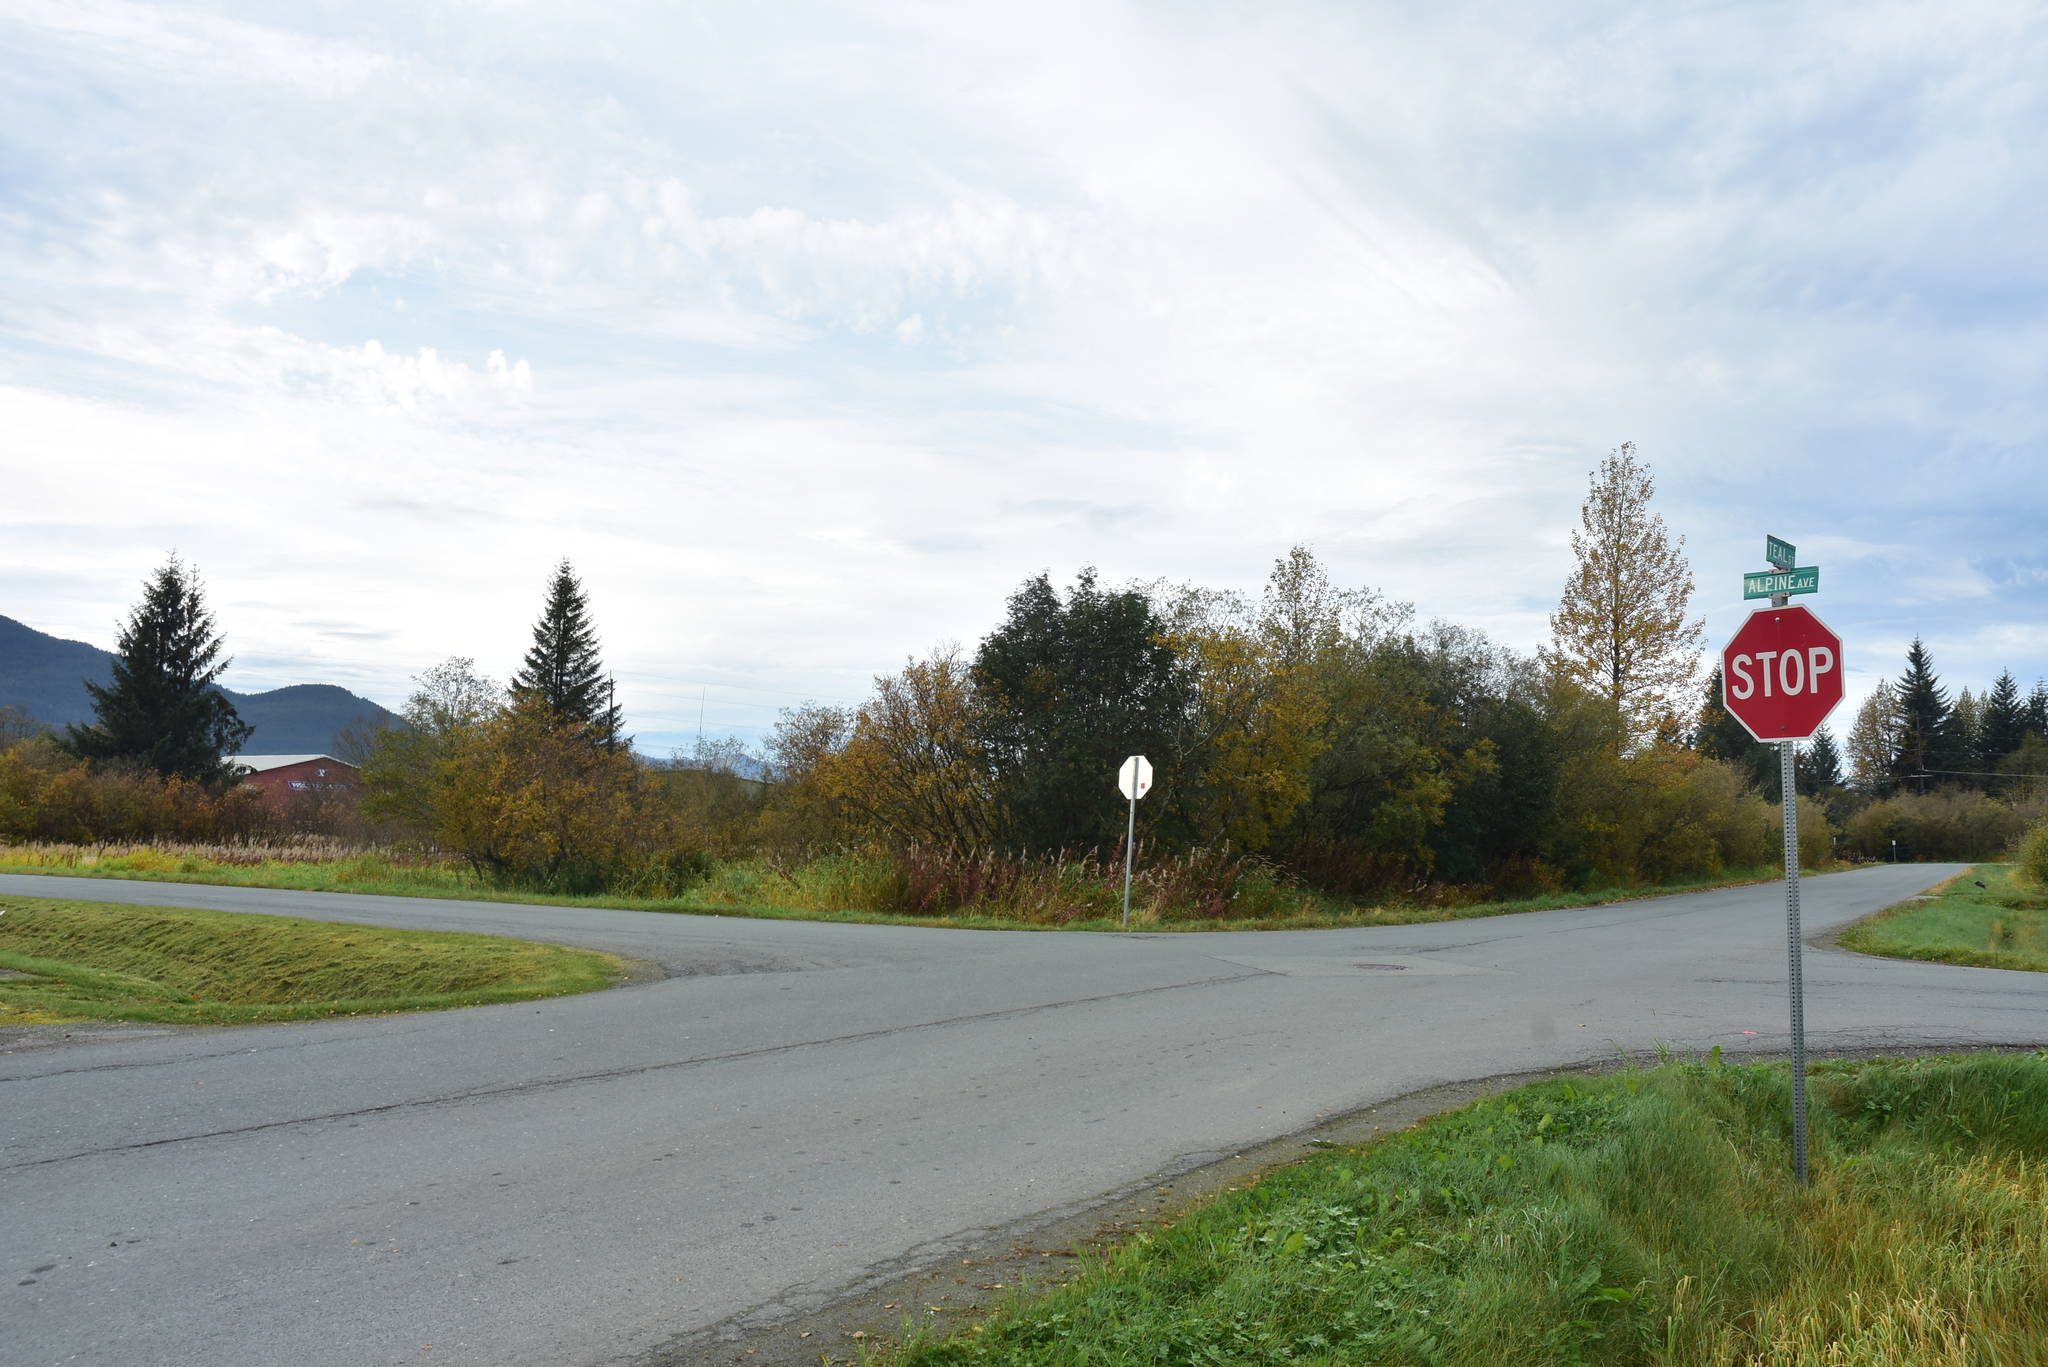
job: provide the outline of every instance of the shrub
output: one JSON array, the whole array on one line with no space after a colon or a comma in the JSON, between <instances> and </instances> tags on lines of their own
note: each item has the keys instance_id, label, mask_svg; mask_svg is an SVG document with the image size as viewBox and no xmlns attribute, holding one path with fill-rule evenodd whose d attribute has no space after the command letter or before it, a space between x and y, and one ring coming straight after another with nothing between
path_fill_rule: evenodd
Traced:
<instances>
[{"instance_id":1,"label":"shrub","mask_svg":"<svg viewBox=\"0 0 2048 1367\"><path fill-rule=\"evenodd\" d=\"M2048 890L2048 820L2043 820L2023 836L2018 845L2014 856L2021 875L2037 887Z\"/></svg>"},{"instance_id":2,"label":"shrub","mask_svg":"<svg viewBox=\"0 0 2048 1367\"><path fill-rule=\"evenodd\" d=\"M1882 860L1891 857L1893 840L1897 842L1901 857L1934 861L1975 861L2001 858L2040 816L2039 803L2008 804L1978 792L1951 790L1927 794L1901 794L1870 805L1850 818L1845 829L1846 845L1860 857Z\"/></svg>"}]
</instances>

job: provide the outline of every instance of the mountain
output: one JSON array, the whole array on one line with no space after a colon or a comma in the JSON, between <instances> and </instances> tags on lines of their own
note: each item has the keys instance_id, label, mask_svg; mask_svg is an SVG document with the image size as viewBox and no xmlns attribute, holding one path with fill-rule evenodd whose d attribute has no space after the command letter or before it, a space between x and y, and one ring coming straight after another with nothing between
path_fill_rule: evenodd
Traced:
<instances>
[{"instance_id":1,"label":"mountain","mask_svg":"<svg viewBox=\"0 0 2048 1367\"><path fill-rule=\"evenodd\" d=\"M244 753L259 754L335 753L337 732L359 721L364 729L401 724L399 718L390 711L337 685L291 685L253 695L224 690L243 720L256 728L242 748Z\"/></svg>"},{"instance_id":2,"label":"mountain","mask_svg":"<svg viewBox=\"0 0 2048 1367\"><path fill-rule=\"evenodd\" d=\"M0 615L0 704L17 706L36 719L58 726L90 723L95 715L84 681L105 685L111 678L113 654L88 644L52 636ZM295 685L250 695L222 688L242 719L256 728L242 749L249 754L332 753L337 733L357 721L367 726L396 725L399 718L381 706L335 685Z\"/></svg>"}]
</instances>

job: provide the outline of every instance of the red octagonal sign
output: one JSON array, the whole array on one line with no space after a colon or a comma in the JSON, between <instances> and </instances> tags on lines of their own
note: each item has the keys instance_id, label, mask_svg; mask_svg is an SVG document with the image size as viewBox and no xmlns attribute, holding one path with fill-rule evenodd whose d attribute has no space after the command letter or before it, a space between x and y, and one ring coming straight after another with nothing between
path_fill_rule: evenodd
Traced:
<instances>
[{"instance_id":1,"label":"red octagonal sign","mask_svg":"<svg viewBox=\"0 0 2048 1367\"><path fill-rule=\"evenodd\" d=\"M1844 696L1840 638L1807 608L1792 606L1761 608L1751 614L1722 651L1723 699L1727 710L1759 741L1801 740L1810 737Z\"/></svg>"}]
</instances>

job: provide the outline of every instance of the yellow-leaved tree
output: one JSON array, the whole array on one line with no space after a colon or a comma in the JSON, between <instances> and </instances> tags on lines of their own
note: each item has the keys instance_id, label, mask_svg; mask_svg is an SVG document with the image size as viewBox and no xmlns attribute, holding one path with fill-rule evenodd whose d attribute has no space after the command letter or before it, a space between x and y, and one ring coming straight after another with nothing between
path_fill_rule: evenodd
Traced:
<instances>
[{"instance_id":1,"label":"yellow-leaved tree","mask_svg":"<svg viewBox=\"0 0 2048 1367\"><path fill-rule=\"evenodd\" d=\"M1326 741L1321 731L1326 708L1308 663L1285 661L1258 633L1226 620L1186 625L1166 634L1165 641L1186 665L1191 682L1187 748L1195 780L1180 797L1188 825L1201 842L1230 841L1241 849L1260 850L1290 821L1310 794L1310 766Z\"/></svg>"},{"instance_id":2,"label":"yellow-leaved tree","mask_svg":"<svg viewBox=\"0 0 2048 1367\"><path fill-rule=\"evenodd\" d=\"M460 853L481 874L549 891L592 892L622 883L677 843L674 816L663 801L657 780L642 769L629 750L592 743L604 735L597 725L564 721L538 694L521 693L477 728L471 740L445 762L445 799L434 834L438 845Z\"/></svg>"},{"instance_id":3,"label":"yellow-leaved tree","mask_svg":"<svg viewBox=\"0 0 2048 1367\"><path fill-rule=\"evenodd\" d=\"M1656 485L1631 441L1609 454L1591 474L1589 492L1581 508L1581 527L1570 537L1576 564L1550 622L1552 639L1542 658L1558 677L1606 701L1619 713L1625 745L1633 748L1676 733L1694 692L1702 642L1703 620L1686 617L1694 586L1682 536L1673 538L1662 519L1648 508Z\"/></svg>"},{"instance_id":4,"label":"yellow-leaved tree","mask_svg":"<svg viewBox=\"0 0 2048 1367\"><path fill-rule=\"evenodd\" d=\"M855 714L850 737L841 748L816 759L821 791L843 806L866 834L891 841L972 850L985 846L996 830L997 811L993 777L977 738L984 701L975 688L970 669L955 647L946 647L922 661L910 661L899 675L876 678L874 695Z\"/></svg>"}]
</instances>

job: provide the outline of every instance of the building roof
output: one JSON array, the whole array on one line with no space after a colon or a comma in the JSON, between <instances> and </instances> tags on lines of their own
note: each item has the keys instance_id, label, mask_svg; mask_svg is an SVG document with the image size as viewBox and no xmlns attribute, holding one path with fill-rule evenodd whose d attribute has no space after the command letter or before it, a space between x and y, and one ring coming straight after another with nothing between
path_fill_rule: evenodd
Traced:
<instances>
[{"instance_id":1,"label":"building roof","mask_svg":"<svg viewBox=\"0 0 2048 1367\"><path fill-rule=\"evenodd\" d=\"M357 766L327 754L299 754L277 755L237 754L228 757L228 763L241 767L252 773L259 773L309 762L323 760L353 769Z\"/></svg>"}]
</instances>

